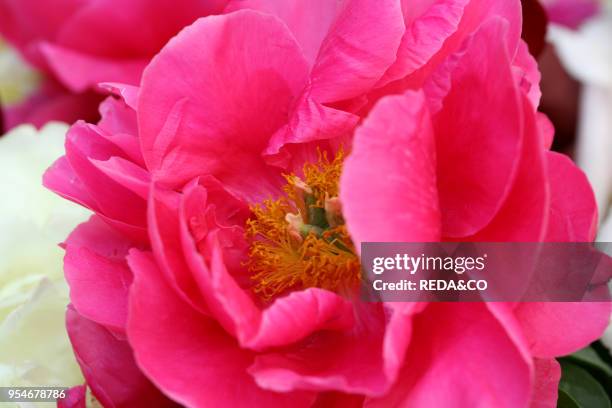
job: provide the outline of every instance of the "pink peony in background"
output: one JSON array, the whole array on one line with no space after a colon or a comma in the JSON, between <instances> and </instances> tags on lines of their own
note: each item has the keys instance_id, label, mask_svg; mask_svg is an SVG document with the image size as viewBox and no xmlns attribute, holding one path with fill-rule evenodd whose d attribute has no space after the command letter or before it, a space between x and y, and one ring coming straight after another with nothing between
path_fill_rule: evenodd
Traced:
<instances>
[{"instance_id":1,"label":"pink peony in background","mask_svg":"<svg viewBox=\"0 0 612 408\"><path fill-rule=\"evenodd\" d=\"M554 357L571 353L599 337L608 322L609 304L472 304L362 303L355 289L359 243L366 241L510 240L531 241L592 241L597 221L595 202L587 180L568 158L549 151L554 129L537 110L540 95L537 66L521 39L520 2L484 0L380 1L375 9L364 0L297 2L247 0L230 2L226 14L201 18L170 41L145 69L140 84L110 85L115 94L100 105L102 120L96 125L78 121L66 136L66 152L45 175L45 186L97 213L66 240L65 274L72 290L66 325L89 389L104 406L127 407L171 406L174 402L189 406L268 406L555 407L560 368ZM328 255L330 233L340 240L340 260ZM74 404L82 403L84 388L74 389ZM297 255L306 253L320 264L304 261ZM317 212L310 213L309 200L316 199Z\"/></svg>"},{"instance_id":2,"label":"pink peony in background","mask_svg":"<svg viewBox=\"0 0 612 408\"><path fill-rule=\"evenodd\" d=\"M601 0L541 0L547 12L550 21L576 30L584 21L598 13L601 8Z\"/></svg>"},{"instance_id":3,"label":"pink peony in background","mask_svg":"<svg viewBox=\"0 0 612 408\"><path fill-rule=\"evenodd\" d=\"M104 82L119 82L138 85L143 68L172 36L199 17L222 12L227 0L185 0L179 1L157 0L108 0L94 1L72 0L0 0L0 34L18 48L27 61L46 75L46 81L39 91L23 104L7 109L5 127L10 128L20 123L29 122L39 126L52 119L73 122L78 119L94 119L97 106L102 98L93 91L99 91L98 84Z\"/></svg>"}]
</instances>

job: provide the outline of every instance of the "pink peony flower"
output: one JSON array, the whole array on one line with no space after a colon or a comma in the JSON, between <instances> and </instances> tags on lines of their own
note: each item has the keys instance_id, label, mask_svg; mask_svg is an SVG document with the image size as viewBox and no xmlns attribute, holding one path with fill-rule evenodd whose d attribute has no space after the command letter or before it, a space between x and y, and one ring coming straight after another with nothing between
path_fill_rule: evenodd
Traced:
<instances>
[{"instance_id":1,"label":"pink peony flower","mask_svg":"<svg viewBox=\"0 0 612 408\"><path fill-rule=\"evenodd\" d=\"M591 240L597 223L593 195L583 174L566 158L549 151L552 127L536 110L539 97L537 66L520 40L520 2L486 0L403 3L385 0L374 10L369 2L268 2L248 0L229 4L228 14L200 19L171 40L146 68L140 86L113 85L119 99L109 98L101 106L102 119L98 125L76 123L66 137L66 153L45 175L46 186L97 213L66 240L65 272L72 291L66 325L90 390L104 406L152 407L172 404L159 394L185 406L457 406L502 407L555 406L560 371L554 357L572 352L600 336L609 316L609 304L483 304L365 303L359 300L359 244L364 241L499 240ZM83 387L70 396L82 401Z\"/></svg>"},{"instance_id":2,"label":"pink peony flower","mask_svg":"<svg viewBox=\"0 0 612 408\"><path fill-rule=\"evenodd\" d=\"M228 0L193 0L181 1L157 0L152 1L136 0L119 1L107 0L88 2L77 0L44 1L34 0L0 0L0 34L20 50L28 62L49 76L47 82L43 88L24 104L10 109L7 113L7 127L26 122L42 125L50 119L63 120L72 123L78 118L91 117L101 99L91 92L101 82L119 82L138 85L143 68L172 36L199 17L222 12Z\"/></svg>"}]
</instances>

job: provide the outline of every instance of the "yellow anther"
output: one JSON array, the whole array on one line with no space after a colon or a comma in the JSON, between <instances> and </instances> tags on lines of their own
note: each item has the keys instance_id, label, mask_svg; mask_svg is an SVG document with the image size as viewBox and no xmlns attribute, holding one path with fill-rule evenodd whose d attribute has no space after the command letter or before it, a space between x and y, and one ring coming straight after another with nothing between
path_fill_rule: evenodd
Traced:
<instances>
[{"instance_id":1,"label":"yellow anther","mask_svg":"<svg viewBox=\"0 0 612 408\"><path fill-rule=\"evenodd\" d=\"M354 290L360 279L360 265L351 240L341 216L338 194L338 184L342 166L343 155L341 150L331 162L325 153L320 154L318 162L314 164L306 164L303 168L303 179L293 174L286 176L287 184L284 189L285 195L275 200L267 200L260 204L251 206L253 215L247 224L247 237L251 240L251 244L247 264L254 280L254 291L267 300L291 290L312 287L322 288L341 293Z\"/></svg>"}]
</instances>

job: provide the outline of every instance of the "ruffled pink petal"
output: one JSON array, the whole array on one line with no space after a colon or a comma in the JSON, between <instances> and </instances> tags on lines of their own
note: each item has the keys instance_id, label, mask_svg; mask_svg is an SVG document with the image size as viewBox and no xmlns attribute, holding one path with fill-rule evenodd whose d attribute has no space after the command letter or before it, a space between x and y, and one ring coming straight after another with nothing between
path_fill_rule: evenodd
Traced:
<instances>
[{"instance_id":1,"label":"ruffled pink petal","mask_svg":"<svg viewBox=\"0 0 612 408\"><path fill-rule=\"evenodd\" d=\"M264 152L268 163L273 163L284 167L288 166L294 152L287 144L296 145L310 150L316 158L316 148L307 143L325 140L340 139L344 136L349 135L360 120L358 116L344 111L328 107L313 100L310 95L306 94L301 98L292 114L288 124L279 129L271 138Z\"/></svg>"},{"instance_id":2,"label":"ruffled pink petal","mask_svg":"<svg viewBox=\"0 0 612 408\"><path fill-rule=\"evenodd\" d=\"M92 160L93 165L116 182L142 198L147 199L149 195L150 175L146 170L130 161L124 159L120 157L112 157L106 161L96 160Z\"/></svg>"},{"instance_id":3,"label":"ruffled pink petal","mask_svg":"<svg viewBox=\"0 0 612 408\"><path fill-rule=\"evenodd\" d=\"M365 241L430 241L440 239L440 215L436 183L436 160L431 121L423 94L410 92L400 96L391 96L381 100L356 132L352 152L346 159L340 183L340 196L348 229L357 248Z\"/></svg>"},{"instance_id":4,"label":"ruffled pink petal","mask_svg":"<svg viewBox=\"0 0 612 408\"><path fill-rule=\"evenodd\" d=\"M139 189L127 183L122 178L120 183L110 177L98 167L99 162L107 161L112 157L121 157L125 155L121 148L114 143L109 135L93 125L79 123L69 130L66 142L66 156L60 158L46 171L43 177L43 183L47 188L68 199L93 210L110 225L122 232L128 237L139 242L147 242L146 219L146 200L140 196L143 185ZM141 181L144 182L144 175L140 172ZM127 188L121 183L128 184ZM136 189L135 193L130 188ZM129 168L134 171L133 167Z\"/></svg>"},{"instance_id":5,"label":"ruffled pink petal","mask_svg":"<svg viewBox=\"0 0 612 408\"><path fill-rule=\"evenodd\" d=\"M133 135L133 138L137 141L138 130L136 113L135 109L123 100L112 97L108 97L100 104L99 111L100 109L101 118L97 125L112 137L115 134L126 134ZM124 148L123 151L133 153L134 148L131 146L128 148ZM111 88L110 92L121 92Z\"/></svg>"},{"instance_id":6,"label":"ruffled pink petal","mask_svg":"<svg viewBox=\"0 0 612 408\"><path fill-rule=\"evenodd\" d=\"M141 74L148 62L148 59L120 60L113 60L86 54L49 43L42 43L41 52L46 59L48 65L55 75L67 88L76 93L95 87L98 83L112 81L135 85L139 83Z\"/></svg>"},{"instance_id":7,"label":"ruffled pink petal","mask_svg":"<svg viewBox=\"0 0 612 408\"><path fill-rule=\"evenodd\" d=\"M500 1L494 0L470 0L463 10L461 20L456 30L448 37L444 41L439 51L429 59L425 65L403 78L388 84L374 93L372 97L376 98L389 93L401 93L408 89L420 89L423 85L448 57L462 48L469 37L479 30L481 26L491 18L500 18L508 22L508 29L506 38L509 57L514 57L520 37L522 28L522 17L521 2L517 0ZM446 15L445 19L449 18L452 13ZM440 7L444 8L444 3Z\"/></svg>"},{"instance_id":8,"label":"ruffled pink petal","mask_svg":"<svg viewBox=\"0 0 612 408\"><path fill-rule=\"evenodd\" d=\"M277 16L285 22L299 43L312 69L312 85L311 90L313 99L321 103L329 103L349 99L369 91L396 59L398 47L405 29L399 0L379 0L374 8L368 0L324 1L293 0L287 1L235 0L228 6L228 11L244 8L254 9ZM366 25L369 30L362 30Z\"/></svg>"},{"instance_id":9,"label":"ruffled pink petal","mask_svg":"<svg viewBox=\"0 0 612 408\"><path fill-rule=\"evenodd\" d=\"M308 392L288 393L275 393L259 388L245 370L254 358L252 352L243 349L213 320L197 312L177 296L148 254L135 251L129 255L129 262L135 274L135 279L130 298L130 319L128 325L128 336L134 348L137 361L150 378L167 394L180 403L189 406L222 406L245 407L259 406L280 407L288 406L309 407L315 396Z\"/></svg>"},{"instance_id":10,"label":"ruffled pink petal","mask_svg":"<svg viewBox=\"0 0 612 408\"><path fill-rule=\"evenodd\" d=\"M95 126L77 122L68 132L66 138L66 155L72 168L100 209L106 216L137 226L145 226L146 204L145 200L112 179L98 169L92 161L97 160L107 160L112 157L122 157L123 153L118 146L110 142L101 130Z\"/></svg>"},{"instance_id":11,"label":"ruffled pink petal","mask_svg":"<svg viewBox=\"0 0 612 408\"><path fill-rule=\"evenodd\" d=\"M64 267L66 279L70 287L70 296L72 304L79 314L86 318L117 332L124 332L127 319L128 290L132 280L132 275L124 258L131 243L111 229L96 216L75 229L65 243L66 255L64 259Z\"/></svg>"},{"instance_id":12,"label":"ruffled pink petal","mask_svg":"<svg viewBox=\"0 0 612 408\"><path fill-rule=\"evenodd\" d=\"M350 329L354 323L353 308L350 302L331 292L315 288L311 288L303 291L294 292L278 299L261 313L260 320L256 331L251 338L243 342L245 346L255 349L259 349L290 344L303 339L314 332L330 330L343 330Z\"/></svg>"},{"instance_id":13,"label":"ruffled pink petal","mask_svg":"<svg viewBox=\"0 0 612 408\"><path fill-rule=\"evenodd\" d=\"M537 118L526 96L522 96L525 123L522 150L515 180L507 197L501 208L490 223L468 240L485 242L521 241L526 242L539 242L545 237L549 220L550 202L550 192L548 186L548 179L550 172L547 168L544 143L540 128L536 122Z\"/></svg>"},{"instance_id":14,"label":"ruffled pink petal","mask_svg":"<svg viewBox=\"0 0 612 408\"><path fill-rule=\"evenodd\" d=\"M134 86L126 84L109 82L104 82L99 84L99 87L120 98L124 101L126 105L136 111L138 99L139 87Z\"/></svg>"},{"instance_id":15,"label":"ruffled pink petal","mask_svg":"<svg viewBox=\"0 0 612 408\"><path fill-rule=\"evenodd\" d=\"M283 391L298 389L311 389L325 392L333 390L347 394L377 396L384 395L396 380L412 335L412 323L414 316L422 311L425 305L418 303L400 303L384 305L382 309L378 303L355 304L356 321L352 329L341 332L323 331L315 333L304 340L284 350L258 356L250 371L261 386L272 390Z\"/></svg>"},{"instance_id":16,"label":"ruffled pink petal","mask_svg":"<svg viewBox=\"0 0 612 408\"><path fill-rule=\"evenodd\" d=\"M559 381L561 376L561 369L559 363L554 359L534 359L535 373L535 378L533 396L529 408L553 408L557 406L558 390Z\"/></svg>"},{"instance_id":17,"label":"ruffled pink petal","mask_svg":"<svg viewBox=\"0 0 612 408\"><path fill-rule=\"evenodd\" d=\"M336 18L321 46L316 62L311 73L311 90L313 99L322 103L329 103L355 97L371 90L388 68L396 59L398 48L405 29L400 0L379 0L374 8L369 0L348 0Z\"/></svg>"},{"instance_id":18,"label":"ruffled pink petal","mask_svg":"<svg viewBox=\"0 0 612 408\"><path fill-rule=\"evenodd\" d=\"M461 237L473 234L491 221L502 205L510 190L519 163L523 132L523 112L510 64L511 60L504 42L507 37L507 24L499 19L492 19L472 37L468 47L458 56L449 73L449 91L442 101L442 108L433 118L437 149L437 180L442 218L442 232L444 236ZM482 114L483 105L487 107L486 115Z\"/></svg>"},{"instance_id":19,"label":"ruffled pink petal","mask_svg":"<svg viewBox=\"0 0 612 408\"><path fill-rule=\"evenodd\" d=\"M595 236L597 227L597 207L594 194L590 184L584 173L573 163L569 157L553 152L547 152L548 177L551 191L551 205L549 219L549 226L546 237L546 241L575 242L592 242Z\"/></svg>"},{"instance_id":20,"label":"ruffled pink petal","mask_svg":"<svg viewBox=\"0 0 612 408\"><path fill-rule=\"evenodd\" d=\"M232 0L225 9L225 13L243 9L251 9L276 16L284 22L292 32L301 48L310 66L313 66L319 53L322 42L328 34L333 23L342 9L342 2L338 1L318 0Z\"/></svg>"},{"instance_id":21,"label":"ruffled pink petal","mask_svg":"<svg viewBox=\"0 0 612 408\"><path fill-rule=\"evenodd\" d=\"M456 303L452 304L437 303L431 305L414 319L413 336L405 359L403 368L393 388L384 397L366 400L365 408L398 406L421 407L506 407L510 408L527 406L531 395L531 367L499 322L488 312L483 304Z\"/></svg>"},{"instance_id":22,"label":"ruffled pink petal","mask_svg":"<svg viewBox=\"0 0 612 408\"><path fill-rule=\"evenodd\" d=\"M160 188L157 184L153 184L150 189L150 195L148 209L148 232L155 257L160 269L175 292L193 308L203 313L207 313L205 302L193 276L182 254L181 247L179 224L179 194L173 191Z\"/></svg>"},{"instance_id":23,"label":"ruffled pink petal","mask_svg":"<svg viewBox=\"0 0 612 408\"><path fill-rule=\"evenodd\" d=\"M369 303L361 305L360 318L352 331L321 331L288 349L258 355L249 370L260 387L280 392L286 392L303 389L322 391L335 390L347 393L371 395L381 395L388 389L392 380L386 377L384 370L384 360L381 352L385 325L383 308L378 304Z\"/></svg>"},{"instance_id":24,"label":"ruffled pink petal","mask_svg":"<svg viewBox=\"0 0 612 408\"><path fill-rule=\"evenodd\" d=\"M496 0L471 0L468 6L465 10L462 20L458 29L450 41L445 42L443 52L448 52L453 46L462 42L462 40L475 31L491 17L500 17L508 22L507 41L508 52L512 57L515 53L521 36L523 22L522 13L521 2L517 0L500 1Z\"/></svg>"},{"instance_id":25,"label":"ruffled pink petal","mask_svg":"<svg viewBox=\"0 0 612 408\"><path fill-rule=\"evenodd\" d=\"M69 306L66 317L67 330L78 362L88 385L97 400L105 407L128 408L156 408L177 407L174 403L170 401L146 379L134 361L132 350L126 341L120 340L103 327L85 318Z\"/></svg>"},{"instance_id":26,"label":"ruffled pink petal","mask_svg":"<svg viewBox=\"0 0 612 408\"><path fill-rule=\"evenodd\" d=\"M377 85L382 87L390 82L403 78L422 67L441 49L446 39L456 32L469 0L436 0L418 1L402 0L403 17L406 28L399 47L396 60L389 68Z\"/></svg>"},{"instance_id":27,"label":"ruffled pink petal","mask_svg":"<svg viewBox=\"0 0 612 408\"><path fill-rule=\"evenodd\" d=\"M104 131L103 136L122 150L126 158L141 167L145 168L144 160L140 146L140 142L138 136L137 120L135 110L125 102L112 97L109 97L101 103L99 109L101 115L101 119L98 123L98 127Z\"/></svg>"},{"instance_id":28,"label":"ruffled pink petal","mask_svg":"<svg viewBox=\"0 0 612 408\"><path fill-rule=\"evenodd\" d=\"M158 180L175 185L184 183L197 175L212 174L229 187L252 199L262 198L282 184L282 176L264 164L261 153L276 130L286 123L290 105L306 83L308 66L295 40L284 24L275 17L248 10L243 10L231 14L204 18L185 29L166 46L149 66L144 74L139 99L138 119L145 161ZM168 86L167 78L173 78L172 86Z\"/></svg>"}]
</instances>

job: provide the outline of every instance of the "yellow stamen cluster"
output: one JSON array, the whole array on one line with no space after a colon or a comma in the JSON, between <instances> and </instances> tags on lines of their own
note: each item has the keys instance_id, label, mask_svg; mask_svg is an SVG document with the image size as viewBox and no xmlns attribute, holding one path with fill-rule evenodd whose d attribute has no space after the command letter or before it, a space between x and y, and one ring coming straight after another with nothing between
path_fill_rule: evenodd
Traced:
<instances>
[{"instance_id":1,"label":"yellow stamen cluster","mask_svg":"<svg viewBox=\"0 0 612 408\"><path fill-rule=\"evenodd\" d=\"M353 291L360 281L360 264L338 208L338 185L344 155L340 151L331 162L325 153L320 153L318 162L314 164L306 164L303 168L303 179L293 174L285 176L287 184L284 188L285 195L275 200L270 199L251 207L253 215L247 223L247 236L251 241L247 265L252 274L255 293L267 300L291 290L312 287L322 288L344 294ZM330 212L333 208L335 213Z\"/></svg>"}]
</instances>

